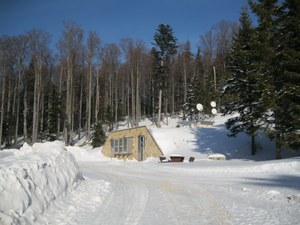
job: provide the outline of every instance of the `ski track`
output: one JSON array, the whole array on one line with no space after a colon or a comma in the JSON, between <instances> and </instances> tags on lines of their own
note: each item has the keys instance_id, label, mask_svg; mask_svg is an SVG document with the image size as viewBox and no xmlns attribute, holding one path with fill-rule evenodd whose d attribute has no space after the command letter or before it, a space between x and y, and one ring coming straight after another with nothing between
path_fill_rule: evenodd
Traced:
<instances>
[{"instance_id":1,"label":"ski track","mask_svg":"<svg viewBox=\"0 0 300 225\"><path fill-rule=\"evenodd\" d=\"M196 180L172 173L160 174L158 171L146 169L142 167L137 169L136 167L108 165L104 163L96 163L92 166L86 166L82 162L83 173L85 180L81 182L77 189L57 200L45 212L37 221L37 224L45 224L72 225L77 224L100 225L142 225L163 224L182 225L187 224L191 225L212 224L223 225L230 224L230 218L225 208L207 191Z\"/></svg>"}]
</instances>

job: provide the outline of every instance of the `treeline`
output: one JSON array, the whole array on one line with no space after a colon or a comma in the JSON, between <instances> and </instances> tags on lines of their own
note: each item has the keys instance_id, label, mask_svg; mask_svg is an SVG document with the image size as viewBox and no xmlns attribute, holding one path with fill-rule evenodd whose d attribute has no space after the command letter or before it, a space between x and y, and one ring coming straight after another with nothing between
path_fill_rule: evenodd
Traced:
<instances>
[{"instance_id":1,"label":"treeline","mask_svg":"<svg viewBox=\"0 0 300 225\"><path fill-rule=\"evenodd\" d=\"M249 4L242 9L240 20L240 24L222 21L200 37L198 49L194 52L189 41L179 42L171 26L160 23L153 35L153 47L149 49L143 41L125 38L118 43L103 43L96 32L85 33L83 29L74 23L66 23L55 50L50 49L50 35L47 31L33 29L23 35L0 38L0 68L1 94L0 143L8 147L17 143L18 137L23 137L26 142L33 143L38 141L60 139L70 144L84 132L88 141L92 138L92 127L106 125L110 127L117 126L119 121L126 121L129 126L138 126L141 118L145 116L152 117L159 127L161 117L157 114L171 115L179 112L192 117L197 103L202 103L205 112L210 113L210 101L217 101L217 108L225 114L238 112L240 116L226 122L233 136L240 132L245 132L251 136L253 155L256 151L255 135L263 128L276 143L277 158L280 158L280 148L285 147L295 149L299 148L299 111L299 71L300 60L299 47L300 5L298 0L261 0L255 1L249 0ZM250 15L257 20L253 26ZM247 8L252 11L249 15Z\"/></svg>"},{"instance_id":2,"label":"treeline","mask_svg":"<svg viewBox=\"0 0 300 225\"><path fill-rule=\"evenodd\" d=\"M88 141L91 139L91 127L98 123L105 124L110 127L117 126L119 120L126 120L129 126L138 126L140 119L145 116L154 118L158 112L159 89L162 89L162 113L171 115L185 109L183 106L187 99L188 87L197 80L198 101L205 105L219 96L218 92L223 85L226 65L225 59L230 50L234 33L237 29L237 24L230 22L222 21L200 37L198 50L193 54L190 42L179 43L171 27L163 24L159 25L153 36L160 36L166 44L170 44L168 38L173 37L173 53L165 57L161 53L164 44L154 41L153 47L149 49L143 41L124 38L118 43L102 43L100 38L96 32L85 33L81 27L71 22L66 23L54 50L50 48L50 34L46 31L34 29L22 35L14 36L1 36L0 41L1 116L0 125L0 142L7 147L12 146L17 143L19 137L23 137L26 142L32 143L45 140L63 139L68 144L72 144L75 137L79 139L84 131Z\"/></svg>"},{"instance_id":3,"label":"treeline","mask_svg":"<svg viewBox=\"0 0 300 225\"><path fill-rule=\"evenodd\" d=\"M275 150L277 159L281 159L281 151L282 147L299 150L300 144L300 1L296 0L288 0L279 2L275 0L262 0L258 1L249 1L249 5L253 13L257 19L257 25L253 26L245 6L240 17L240 26L238 34L235 36L232 49L229 55L227 69L228 69L229 77L225 84L222 94L223 99L224 113L229 114L233 112L238 112L239 116L228 120L226 124L230 130L233 137L240 132L246 132L251 138L251 152L253 156L256 152L257 146L255 139L258 131L263 129L276 144Z\"/></svg>"}]
</instances>

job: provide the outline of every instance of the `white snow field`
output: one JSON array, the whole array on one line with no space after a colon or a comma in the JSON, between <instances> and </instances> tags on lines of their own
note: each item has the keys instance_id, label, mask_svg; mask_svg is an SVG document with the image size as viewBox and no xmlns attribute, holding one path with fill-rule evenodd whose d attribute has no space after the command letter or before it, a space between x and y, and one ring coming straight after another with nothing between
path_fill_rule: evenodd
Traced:
<instances>
[{"instance_id":1,"label":"white snow field","mask_svg":"<svg viewBox=\"0 0 300 225\"><path fill-rule=\"evenodd\" d=\"M227 137L224 122L226 118L216 116L214 127L200 129L185 127L176 128L177 120L169 120L168 124L158 129L148 121L143 122L151 131L166 156L173 154L185 156L184 163L160 163L157 158L150 158L143 162L132 161L121 161L105 157L101 153L101 148L81 147L65 147L59 142L38 143L31 146L25 144L20 150L14 149L0 151L0 224L34 224L73 225L77 224L88 225L145 225L176 224L181 225L200 224L273 224L300 224L300 157L285 151L283 160L274 160L274 144L265 138L261 132L258 138L259 148L256 156L251 156L249 148L250 139L245 135L239 135L235 139ZM223 154L227 160L208 160L210 154ZM191 163L187 161L192 155L196 160Z\"/></svg>"}]
</instances>

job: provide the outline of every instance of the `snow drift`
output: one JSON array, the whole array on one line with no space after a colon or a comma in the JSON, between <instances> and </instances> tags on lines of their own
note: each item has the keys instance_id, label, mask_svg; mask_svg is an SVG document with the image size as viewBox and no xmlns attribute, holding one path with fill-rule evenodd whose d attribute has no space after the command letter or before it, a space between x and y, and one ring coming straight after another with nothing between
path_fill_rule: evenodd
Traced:
<instances>
[{"instance_id":1,"label":"snow drift","mask_svg":"<svg viewBox=\"0 0 300 225\"><path fill-rule=\"evenodd\" d=\"M65 194L75 188L82 179L82 175L74 158L65 148L61 142L55 141L56 142L36 143L32 147L25 143L20 150L5 150L0 152L0 224L30 224L56 199L60 196Z\"/></svg>"}]
</instances>

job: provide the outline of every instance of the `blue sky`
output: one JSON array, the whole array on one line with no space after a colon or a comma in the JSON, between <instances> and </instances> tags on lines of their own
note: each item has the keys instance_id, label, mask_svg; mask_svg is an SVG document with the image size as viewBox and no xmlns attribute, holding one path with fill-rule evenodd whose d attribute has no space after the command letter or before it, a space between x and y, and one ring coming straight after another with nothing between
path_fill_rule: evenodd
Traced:
<instances>
[{"instance_id":1,"label":"blue sky","mask_svg":"<svg viewBox=\"0 0 300 225\"><path fill-rule=\"evenodd\" d=\"M199 44L199 37L206 32L213 26L222 20L233 21L238 21L241 9L245 0L141 0L0 0L0 36L5 35L16 35L24 33L32 28L36 28L45 30L52 34L52 43L56 43L63 30L64 22L73 21L87 32L92 31L96 31L104 43L118 43L121 38L143 39L150 48L155 31L159 24L169 24L173 28L174 34L177 38L179 42L191 41L194 48Z\"/></svg>"}]
</instances>

